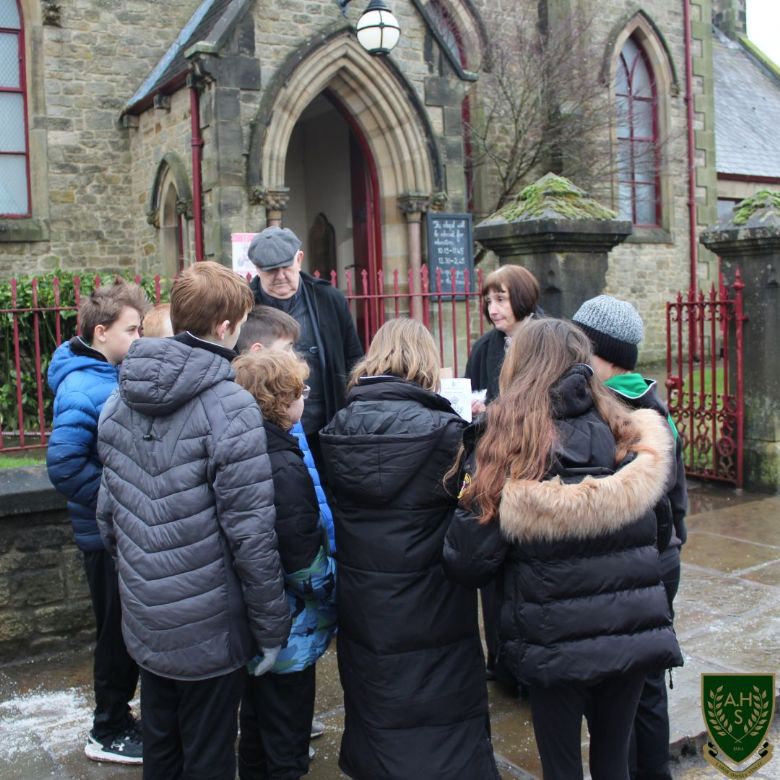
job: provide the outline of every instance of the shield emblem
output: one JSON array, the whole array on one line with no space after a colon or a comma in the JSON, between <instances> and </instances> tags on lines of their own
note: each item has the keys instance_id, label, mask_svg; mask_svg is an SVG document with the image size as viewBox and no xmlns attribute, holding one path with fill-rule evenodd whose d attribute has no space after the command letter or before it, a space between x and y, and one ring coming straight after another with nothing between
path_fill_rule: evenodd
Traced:
<instances>
[{"instance_id":1,"label":"shield emblem","mask_svg":"<svg viewBox=\"0 0 780 780\"><path fill-rule=\"evenodd\" d=\"M702 674L701 702L703 715L711 740L728 758L737 763L745 762L759 747L765 739L774 715L775 695L774 674Z\"/></svg>"}]
</instances>

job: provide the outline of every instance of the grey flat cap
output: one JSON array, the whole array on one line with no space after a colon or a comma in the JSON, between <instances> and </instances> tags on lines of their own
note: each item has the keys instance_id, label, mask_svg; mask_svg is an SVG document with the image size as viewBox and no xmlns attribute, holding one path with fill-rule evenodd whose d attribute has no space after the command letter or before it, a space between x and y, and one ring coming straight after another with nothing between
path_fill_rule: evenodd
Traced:
<instances>
[{"instance_id":1,"label":"grey flat cap","mask_svg":"<svg viewBox=\"0 0 780 780\"><path fill-rule=\"evenodd\" d=\"M265 229L253 238L248 249L248 258L262 271L268 271L291 265L297 253L301 247L301 242L291 229L272 226Z\"/></svg>"}]
</instances>

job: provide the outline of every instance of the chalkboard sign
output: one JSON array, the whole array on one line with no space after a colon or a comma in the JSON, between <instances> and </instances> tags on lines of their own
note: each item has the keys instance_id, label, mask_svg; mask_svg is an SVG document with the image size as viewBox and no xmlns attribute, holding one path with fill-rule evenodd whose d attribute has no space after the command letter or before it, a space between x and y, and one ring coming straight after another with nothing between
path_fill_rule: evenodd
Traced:
<instances>
[{"instance_id":1,"label":"chalkboard sign","mask_svg":"<svg viewBox=\"0 0 780 780\"><path fill-rule=\"evenodd\" d=\"M472 218L470 214L427 212L427 234L428 263L430 275L430 292L438 291L436 275L437 269L441 270L441 292L449 294L455 293L461 295L466 293L464 272L469 271L469 286L473 288L474 266L472 228ZM455 288L452 283L452 270L456 271Z\"/></svg>"}]
</instances>

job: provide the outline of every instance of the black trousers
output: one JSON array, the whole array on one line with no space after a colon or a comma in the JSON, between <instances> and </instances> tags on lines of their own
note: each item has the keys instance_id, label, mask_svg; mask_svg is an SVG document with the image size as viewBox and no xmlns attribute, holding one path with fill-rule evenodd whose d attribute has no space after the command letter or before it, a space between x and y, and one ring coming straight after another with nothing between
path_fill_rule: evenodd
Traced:
<instances>
[{"instance_id":1,"label":"black trousers","mask_svg":"<svg viewBox=\"0 0 780 780\"><path fill-rule=\"evenodd\" d=\"M92 734L101 741L120 733L129 726L129 703L135 694L139 673L137 665L128 654L121 631L121 609L117 574L111 554L105 550L83 553L86 576L96 621L96 643L94 653L94 686L96 706L94 713Z\"/></svg>"},{"instance_id":2,"label":"black trousers","mask_svg":"<svg viewBox=\"0 0 780 780\"><path fill-rule=\"evenodd\" d=\"M143 780L234 780L236 768L235 753L235 741L237 733L237 713L246 673L243 667L226 675L197 681L181 681L158 676L145 669L141 670L141 702L144 750Z\"/></svg>"},{"instance_id":3,"label":"black trousers","mask_svg":"<svg viewBox=\"0 0 780 780\"><path fill-rule=\"evenodd\" d=\"M670 733L665 670L659 670L647 675L638 706L631 743L630 760L630 777L634 780L672 780L669 762L669 749ZM660 557L662 578L667 594L670 610L673 616L673 602L679 586L680 576L680 554L678 546L666 550Z\"/></svg>"},{"instance_id":4,"label":"black trousers","mask_svg":"<svg viewBox=\"0 0 780 780\"><path fill-rule=\"evenodd\" d=\"M240 780L296 780L307 773L309 765L308 751L314 707L316 680L314 663L302 671L286 674L268 673L258 678L248 676L241 704L238 764Z\"/></svg>"},{"instance_id":5,"label":"black trousers","mask_svg":"<svg viewBox=\"0 0 780 780\"><path fill-rule=\"evenodd\" d=\"M583 716L587 717L590 736L589 764L592 780L627 780L629 745L633 720L645 677L643 671L611 677L597 684L567 683L544 687L537 685L530 686L530 698L534 731L542 763L544 780L581 780L583 776L581 753L581 729Z\"/></svg>"}]
</instances>

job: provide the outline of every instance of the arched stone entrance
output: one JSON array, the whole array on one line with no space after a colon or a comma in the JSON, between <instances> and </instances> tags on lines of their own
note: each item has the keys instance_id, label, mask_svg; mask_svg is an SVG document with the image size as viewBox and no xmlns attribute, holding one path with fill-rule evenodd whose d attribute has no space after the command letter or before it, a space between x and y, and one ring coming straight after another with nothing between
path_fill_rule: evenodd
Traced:
<instances>
[{"instance_id":1,"label":"arched stone entrance","mask_svg":"<svg viewBox=\"0 0 780 780\"><path fill-rule=\"evenodd\" d=\"M298 52L277 74L267 91L255 125L249 158L248 183L264 204L269 224L281 224L287 204L297 196L286 177L287 157L294 128L308 106L323 93L329 94L366 144L375 169L378 184L377 217L381 226L382 257L378 260L385 272L419 266L419 218L425 201L442 188L441 164L431 128L419 99L390 61L368 55L349 32L339 32L332 38L305 52ZM409 210L410 195L415 205L415 210Z\"/></svg>"}]
</instances>

